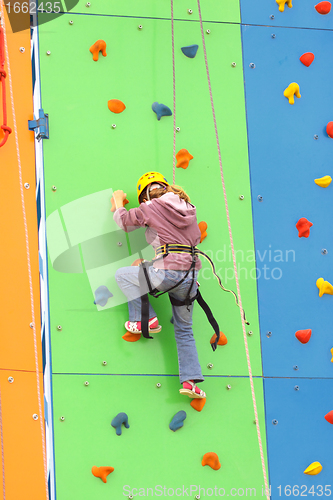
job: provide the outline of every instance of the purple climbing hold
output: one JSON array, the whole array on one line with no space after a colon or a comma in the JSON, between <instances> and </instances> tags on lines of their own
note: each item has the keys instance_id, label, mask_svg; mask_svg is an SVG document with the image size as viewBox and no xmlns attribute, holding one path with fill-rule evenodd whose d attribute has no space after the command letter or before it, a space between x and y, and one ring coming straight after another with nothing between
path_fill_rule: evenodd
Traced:
<instances>
[{"instance_id":1,"label":"purple climbing hold","mask_svg":"<svg viewBox=\"0 0 333 500\"><path fill-rule=\"evenodd\" d=\"M172 112L170 108L163 104L159 104L158 102L154 102L152 105L152 110L156 113L158 121L159 120L160 120L162 116L168 116L172 115Z\"/></svg>"},{"instance_id":2,"label":"purple climbing hold","mask_svg":"<svg viewBox=\"0 0 333 500\"><path fill-rule=\"evenodd\" d=\"M197 44L193 44L195 45L184 46L186 47L181 47L183 54L189 58L194 58L196 55L197 51L199 47Z\"/></svg>"},{"instance_id":3,"label":"purple climbing hold","mask_svg":"<svg viewBox=\"0 0 333 500\"><path fill-rule=\"evenodd\" d=\"M112 426L116 429L116 433L117 435L121 435L122 433L121 427L123 423L127 429L128 428L130 427L128 423L128 417L126 413L122 412L112 419L111 426Z\"/></svg>"},{"instance_id":4,"label":"purple climbing hold","mask_svg":"<svg viewBox=\"0 0 333 500\"><path fill-rule=\"evenodd\" d=\"M110 297L113 297L113 295L106 286L100 286L95 292L95 299L94 304L97 304L103 307L105 306L107 302Z\"/></svg>"}]
</instances>

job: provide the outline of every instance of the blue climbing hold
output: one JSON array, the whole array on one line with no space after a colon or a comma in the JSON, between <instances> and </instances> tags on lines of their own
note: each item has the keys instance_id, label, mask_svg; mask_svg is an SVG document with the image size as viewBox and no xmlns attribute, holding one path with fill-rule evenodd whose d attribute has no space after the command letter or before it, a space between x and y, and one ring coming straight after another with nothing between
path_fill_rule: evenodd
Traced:
<instances>
[{"instance_id":1,"label":"blue climbing hold","mask_svg":"<svg viewBox=\"0 0 333 500\"><path fill-rule=\"evenodd\" d=\"M169 426L170 429L175 432L183 426L183 423L187 416L185 411L178 411L174 416Z\"/></svg>"},{"instance_id":2,"label":"blue climbing hold","mask_svg":"<svg viewBox=\"0 0 333 500\"><path fill-rule=\"evenodd\" d=\"M184 55L190 58L194 58L196 55L197 51L199 47L197 44L193 44L195 45L184 46L186 47L181 47L181 49Z\"/></svg>"},{"instance_id":3,"label":"blue climbing hold","mask_svg":"<svg viewBox=\"0 0 333 500\"><path fill-rule=\"evenodd\" d=\"M103 307L105 306L107 302L110 297L113 297L113 295L106 286L100 286L95 292L95 299L94 304L97 304Z\"/></svg>"},{"instance_id":4,"label":"blue climbing hold","mask_svg":"<svg viewBox=\"0 0 333 500\"><path fill-rule=\"evenodd\" d=\"M154 102L152 105L152 110L156 113L158 121L159 120L160 120L162 116L168 116L172 115L172 110L171 112L170 108L163 104L159 104L158 102Z\"/></svg>"},{"instance_id":5,"label":"blue climbing hold","mask_svg":"<svg viewBox=\"0 0 333 500\"><path fill-rule=\"evenodd\" d=\"M128 428L130 427L128 423L128 417L126 413L122 412L112 419L111 426L113 426L116 430L116 434L118 435L122 435L121 426L123 423L127 429Z\"/></svg>"}]
</instances>

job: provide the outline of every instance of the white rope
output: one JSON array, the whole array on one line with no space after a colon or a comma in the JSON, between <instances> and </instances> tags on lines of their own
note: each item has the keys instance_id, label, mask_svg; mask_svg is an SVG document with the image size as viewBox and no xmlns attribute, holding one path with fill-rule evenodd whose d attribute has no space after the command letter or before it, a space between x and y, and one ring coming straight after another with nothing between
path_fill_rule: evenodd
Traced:
<instances>
[{"instance_id":1,"label":"white rope","mask_svg":"<svg viewBox=\"0 0 333 500\"><path fill-rule=\"evenodd\" d=\"M18 134L14 102L10 64L7 44L6 29L2 2L0 0L1 12L1 16L3 19L3 25L6 57L11 103L13 122L13 129L15 140L18 165L18 169L20 188L22 211L24 225L28 273L30 296L31 314L34 344L34 350L36 373L37 396L38 398L39 420L41 432L43 459L45 483L46 497L47 500L49 499L48 490L47 471L46 448L45 444L44 423L41 399L41 391L39 377L40 374L39 369L37 345L37 339L35 319L35 313L33 292L32 277L30 254L29 239L24 196L22 176L22 171L20 153L18 141Z\"/></svg>"}]
</instances>

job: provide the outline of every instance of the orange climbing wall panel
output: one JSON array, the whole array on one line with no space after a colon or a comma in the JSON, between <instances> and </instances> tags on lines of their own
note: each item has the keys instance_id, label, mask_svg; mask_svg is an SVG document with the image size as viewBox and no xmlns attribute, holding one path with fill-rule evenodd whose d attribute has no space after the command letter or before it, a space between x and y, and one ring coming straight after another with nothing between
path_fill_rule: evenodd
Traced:
<instances>
[{"instance_id":1,"label":"orange climbing wall panel","mask_svg":"<svg viewBox=\"0 0 333 500\"><path fill-rule=\"evenodd\" d=\"M34 138L33 132L28 130L28 120L33 118L31 61L30 50L30 31L26 30L12 34L6 13L4 19L10 66L5 62L7 105L7 123L13 130L4 146L0 150L0 208L1 212L0 225L1 242L0 249L0 272L2 280L0 295L1 312L0 359L0 384L2 403L5 486L1 473L0 487L0 499L13 500L35 498L42 499L47 498L43 461L42 440L40 419L44 420L44 416L40 414L38 402L34 338L33 330L29 326L32 320L25 234L22 208L16 139L17 138L21 161L23 183L30 183L30 189L23 188L29 239L36 332L36 343L42 411L43 407L42 354L40 335L40 309L38 257L37 221L35 194L35 171ZM17 130L17 137L15 134L9 80L11 75ZM8 377L14 377L14 383L8 383ZM31 415L38 414L39 419L35 421ZM25 47L25 52L21 53L19 47ZM2 109L0 109L0 118L2 124Z\"/></svg>"}]
</instances>

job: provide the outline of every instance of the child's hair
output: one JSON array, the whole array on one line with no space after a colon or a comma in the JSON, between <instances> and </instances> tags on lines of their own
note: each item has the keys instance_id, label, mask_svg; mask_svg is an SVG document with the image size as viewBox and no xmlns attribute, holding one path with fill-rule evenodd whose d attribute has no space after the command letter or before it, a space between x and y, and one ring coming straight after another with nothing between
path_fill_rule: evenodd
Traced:
<instances>
[{"instance_id":1,"label":"child's hair","mask_svg":"<svg viewBox=\"0 0 333 500\"><path fill-rule=\"evenodd\" d=\"M161 197L164 194L168 192L172 192L177 195L186 202L190 202L190 198L186 193L180 186L176 185L170 185L163 187L164 188L154 189L155 190L149 192L150 199L157 198ZM148 199L147 198L147 188L145 188L140 195L139 199L141 204L142 203L144 198Z\"/></svg>"}]
</instances>

